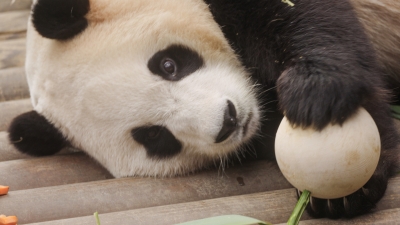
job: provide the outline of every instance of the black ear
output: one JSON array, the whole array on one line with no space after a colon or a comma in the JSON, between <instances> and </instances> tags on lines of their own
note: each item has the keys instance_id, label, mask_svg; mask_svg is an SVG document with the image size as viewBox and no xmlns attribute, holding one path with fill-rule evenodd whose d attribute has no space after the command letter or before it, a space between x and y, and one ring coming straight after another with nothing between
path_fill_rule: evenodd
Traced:
<instances>
[{"instance_id":1,"label":"black ear","mask_svg":"<svg viewBox=\"0 0 400 225\"><path fill-rule=\"evenodd\" d=\"M44 37L52 39L62 40L66 40L71 38L83 31L88 26L88 22L85 16L89 11L89 0L38 0L33 8L32 21L34 26L39 33Z\"/></svg>"},{"instance_id":2,"label":"black ear","mask_svg":"<svg viewBox=\"0 0 400 225\"><path fill-rule=\"evenodd\" d=\"M68 145L67 141L57 128L49 122L46 118L39 114L35 111L31 111L20 115L13 120L8 130L9 134L9 139L12 144L21 152L34 156L43 156L55 154Z\"/></svg>"}]
</instances>

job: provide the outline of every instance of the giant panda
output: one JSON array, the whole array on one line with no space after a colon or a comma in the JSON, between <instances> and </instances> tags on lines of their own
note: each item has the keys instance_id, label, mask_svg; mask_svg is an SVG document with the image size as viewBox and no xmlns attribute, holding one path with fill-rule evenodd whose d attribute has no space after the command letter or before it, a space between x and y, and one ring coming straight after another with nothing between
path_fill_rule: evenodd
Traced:
<instances>
[{"instance_id":1,"label":"giant panda","mask_svg":"<svg viewBox=\"0 0 400 225\"><path fill-rule=\"evenodd\" d=\"M295 0L289 1L271 0L54 0L36 0L28 26L27 41L26 72L34 111L25 113L15 118L9 129L9 140L22 152L37 156L54 154L64 147L71 146L81 149L103 165L116 177L135 176L150 176L161 177L187 174L220 162L224 163L249 151L267 151L265 155L273 157L273 150L266 150L284 113L294 126L313 127L317 132L329 124L342 124L360 107L365 107L377 123L382 143L382 152L378 167L372 178L358 191L344 198L327 200L312 198L308 210L311 215L318 217L352 217L370 211L383 195L389 178L397 169L399 158L399 136L390 115L390 93L385 83L387 73L375 53L372 43L367 35L379 35L372 32L366 34L363 27L369 23L361 24L351 4L357 5L358 0ZM359 17L369 11L358 10Z\"/></svg>"}]
</instances>

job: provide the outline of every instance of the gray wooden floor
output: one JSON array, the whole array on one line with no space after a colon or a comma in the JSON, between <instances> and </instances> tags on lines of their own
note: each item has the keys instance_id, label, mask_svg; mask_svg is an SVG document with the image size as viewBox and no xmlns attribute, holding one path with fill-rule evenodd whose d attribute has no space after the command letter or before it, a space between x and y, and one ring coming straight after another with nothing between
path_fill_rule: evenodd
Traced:
<instances>
[{"instance_id":1,"label":"gray wooden floor","mask_svg":"<svg viewBox=\"0 0 400 225\"><path fill-rule=\"evenodd\" d=\"M21 113L32 109L24 73L25 39L26 25L31 0L16 0L12 6L10 0L0 0L0 185L10 186L10 194L0 197L0 214L17 215L21 224L44 224L59 225L63 224L86 225L96 225L92 213L99 211L102 225L113 224L127 225L138 224L163 224L167 225L214 216L230 214L238 214L252 217L278 224L286 222L296 202L295 190L285 180L274 163L263 161L251 162L221 171L215 168L184 177L170 178L131 178L115 179L104 169L84 154L68 149L55 156L40 158L33 158L20 154L8 144L6 130L11 119ZM400 176L391 179L386 195L373 213L351 220L314 220L304 214L302 224L400 224Z\"/></svg>"}]
</instances>

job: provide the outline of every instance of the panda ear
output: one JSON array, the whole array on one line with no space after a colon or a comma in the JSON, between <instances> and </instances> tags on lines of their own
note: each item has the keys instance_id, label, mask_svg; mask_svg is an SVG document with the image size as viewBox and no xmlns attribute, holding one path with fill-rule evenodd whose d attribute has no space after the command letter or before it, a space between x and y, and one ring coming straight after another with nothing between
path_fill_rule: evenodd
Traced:
<instances>
[{"instance_id":1,"label":"panda ear","mask_svg":"<svg viewBox=\"0 0 400 225\"><path fill-rule=\"evenodd\" d=\"M59 130L44 117L35 111L31 111L20 115L15 118L11 123L8 130L9 134L9 140L20 152L28 154L34 156L42 156L51 155L56 153L65 147L69 145L68 141L64 137Z\"/></svg>"},{"instance_id":2,"label":"panda ear","mask_svg":"<svg viewBox=\"0 0 400 225\"><path fill-rule=\"evenodd\" d=\"M44 37L52 39L62 40L66 40L72 38L76 35L83 31L88 26L88 22L85 16L89 11L89 0L38 0L34 6L32 10L32 21L34 26L38 32Z\"/></svg>"}]
</instances>

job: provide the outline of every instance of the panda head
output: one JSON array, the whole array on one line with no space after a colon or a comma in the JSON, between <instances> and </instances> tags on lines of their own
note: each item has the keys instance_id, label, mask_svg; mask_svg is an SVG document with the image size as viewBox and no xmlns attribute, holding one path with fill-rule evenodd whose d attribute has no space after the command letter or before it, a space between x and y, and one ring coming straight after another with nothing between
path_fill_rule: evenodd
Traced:
<instances>
[{"instance_id":1,"label":"panda head","mask_svg":"<svg viewBox=\"0 0 400 225\"><path fill-rule=\"evenodd\" d=\"M35 111L45 118L75 147L82 149L98 161L117 177L138 175L143 176L168 176L187 173L224 158L237 151L254 136L259 127L260 113L254 85L210 13L207 5L201 0L134 0L38 0L33 8L28 30L26 70L31 93L31 98Z\"/></svg>"}]
</instances>

